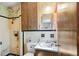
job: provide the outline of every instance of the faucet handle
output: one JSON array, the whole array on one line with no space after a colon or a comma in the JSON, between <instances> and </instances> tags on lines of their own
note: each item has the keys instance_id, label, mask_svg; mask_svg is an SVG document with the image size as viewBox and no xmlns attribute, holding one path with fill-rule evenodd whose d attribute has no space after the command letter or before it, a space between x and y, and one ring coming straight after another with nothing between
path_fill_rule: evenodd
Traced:
<instances>
[{"instance_id":1,"label":"faucet handle","mask_svg":"<svg viewBox=\"0 0 79 59\"><path fill-rule=\"evenodd\" d=\"M62 46L58 44L57 44L54 46Z\"/></svg>"},{"instance_id":2,"label":"faucet handle","mask_svg":"<svg viewBox=\"0 0 79 59\"><path fill-rule=\"evenodd\" d=\"M51 42L57 43L57 41L53 41Z\"/></svg>"}]
</instances>

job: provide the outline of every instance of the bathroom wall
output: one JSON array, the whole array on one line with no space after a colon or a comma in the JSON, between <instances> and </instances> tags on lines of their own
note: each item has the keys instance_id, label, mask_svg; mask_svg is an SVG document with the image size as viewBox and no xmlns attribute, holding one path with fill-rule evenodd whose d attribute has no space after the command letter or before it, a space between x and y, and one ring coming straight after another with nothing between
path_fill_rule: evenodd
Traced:
<instances>
[{"instance_id":1,"label":"bathroom wall","mask_svg":"<svg viewBox=\"0 0 79 59\"><path fill-rule=\"evenodd\" d=\"M57 38L57 31L28 31L30 32L25 31L24 34L24 44L25 50L24 48L26 54L28 50L27 45L28 40L31 40L32 43L35 43L37 41L42 40L46 41L44 40L54 40L58 41ZM46 2L48 3L44 2L46 3L42 2L38 2L40 3L37 3L37 7L38 17L38 29L41 29L41 16L44 14L50 14L55 15L55 11L56 3L54 3L48 2L50 3ZM53 17L52 21L53 19L53 30L56 30L57 28L56 21L55 17L57 16ZM52 10L51 11L47 10L49 11L44 10L48 7L50 8L50 6ZM51 39L50 34L54 34L54 38L52 38ZM41 34L45 34L45 37L41 37Z\"/></svg>"},{"instance_id":2,"label":"bathroom wall","mask_svg":"<svg viewBox=\"0 0 79 59\"><path fill-rule=\"evenodd\" d=\"M38 41L39 39L42 40L42 39L47 40L52 40L50 39L55 40L57 40L56 31L47 31L49 32L43 31L34 31L32 32L24 32L24 39L26 40L30 40L28 39L32 40L32 42ZM51 36L49 35L54 34L54 38L49 37ZM45 34L45 37L41 37L41 34ZM25 41L24 41L25 43L27 42Z\"/></svg>"},{"instance_id":3,"label":"bathroom wall","mask_svg":"<svg viewBox=\"0 0 79 59\"><path fill-rule=\"evenodd\" d=\"M58 33L59 43L60 47L59 48L59 52L65 53L69 54L68 53L72 55L77 55L77 32L75 31L59 31Z\"/></svg>"},{"instance_id":4,"label":"bathroom wall","mask_svg":"<svg viewBox=\"0 0 79 59\"><path fill-rule=\"evenodd\" d=\"M10 35L9 28L9 20L5 18L1 17L0 18L0 41L2 41L2 44L0 50L1 48L1 53L0 51L1 55L5 55L9 53L10 53L10 47L9 49L10 45L9 47L10 43L9 45L10 40L10 36L9 33ZM0 4L0 15L7 16L8 16L8 11L7 7L4 6Z\"/></svg>"},{"instance_id":5,"label":"bathroom wall","mask_svg":"<svg viewBox=\"0 0 79 59\"><path fill-rule=\"evenodd\" d=\"M10 33L11 38L10 43L10 52L16 54L20 55L18 54L20 54L20 35L19 37L20 33L20 18L19 18L15 19L15 20L12 25L11 21L10 24L11 26ZM18 36L15 36L16 32Z\"/></svg>"},{"instance_id":6,"label":"bathroom wall","mask_svg":"<svg viewBox=\"0 0 79 59\"><path fill-rule=\"evenodd\" d=\"M60 52L67 53L73 55L77 55L77 25L76 21L77 23L76 14L76 3L63 3L61 4L66 5L66 8L61 9L63 10L58 10L58 24L57 22L58 26L58 37L60 46L59 51ZM59 5L61 5L60 2Z\"/></svg>"},{"instance_id":7,"label":"bathroom wall","mask_svg":"<svg viewBox=\"0 0 79 59\"><path fill-rule=\"evenodd\" d=\"M31 40L31 43L36 43L40 40L45 40L43 41L48 40L56 40L57 42L57 36L56 31L31 31L27 32L24 32L24 41L25 53L28 51L27 44L28 40ZM51 39L50 34L54 34L54 38L52 38ZM45 37L41 37L41 34L45 34ZM27 51L26 52L26 50L27 50Z\"/></svg>"},{"instance_id":8,"label":"bathroom wall","mask_svg":"<svg viewBox=\"0 0 79 59\"><path fill-rule=\"evenodd\" d=\"M11 38L10 43L10 52L15 54L20 55L20 36L21 38L20 34L21 30L21 25L20 27L21 23L21 17L18 18L14 19L11 19L10 22L10 34ZM17 16L21 15L21 11L20 6L21 8L20 4L15 5L17 6L13 6L10 10L9 8L10 14L9 12L9 17L19 17ZM15 36L16 31L17 32L19 33L17 33L18 35L19 36ZM12 22L13 22L13 23L12 24Z\"/></svg>"}]
</instances>

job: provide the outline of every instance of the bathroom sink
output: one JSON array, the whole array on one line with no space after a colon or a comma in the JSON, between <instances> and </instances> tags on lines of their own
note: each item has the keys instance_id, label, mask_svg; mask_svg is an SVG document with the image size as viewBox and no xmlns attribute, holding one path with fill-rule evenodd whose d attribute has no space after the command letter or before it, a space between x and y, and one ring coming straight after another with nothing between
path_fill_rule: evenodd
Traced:
<instances>
[{"instance_id":1,"label":"bathroom sink","mask_svg":"<svg viewBox=\"0 0 79 59\"><path fill-rule=\"evenodd\" d=\"M56 43L52 42L39 42L35 47L35 49L39 49L49 51L56 51L57 53L58 49L58 46L56 46Z\"/></svg>"},{"instance_id":2,"label":"bathroom sink","mask_svg":"<svg viewBox=\"0 0 79 59\"><path fill-rule=\"evenodd\" d=\"M40 42L39 45L41 47L46 47L51 48L54 44L50 42L48 43L44 42Z\"/></svg>"}]
</instances>

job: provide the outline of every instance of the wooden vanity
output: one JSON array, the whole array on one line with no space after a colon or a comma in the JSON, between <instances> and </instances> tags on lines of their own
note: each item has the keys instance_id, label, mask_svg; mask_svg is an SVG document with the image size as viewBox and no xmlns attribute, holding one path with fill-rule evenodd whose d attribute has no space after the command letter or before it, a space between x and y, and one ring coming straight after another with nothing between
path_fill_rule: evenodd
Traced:
<instances>
[{"instance_id":1,"label":"wooden vanity","mask_svg":"<svg viewBox=\"0 0 79 59\"><path fill-rule=\"evenodd\" d=\"M40 49L36 49L34 55L35 56L73 56L73 55L66 53L61 52L49 51L44 50Z\"/></svg>"},{"instance_id":2,"label":"wooden vanity","mask_svg":"<svg viewBox=\"0 0 79 59\"><path fill-rule=\"evenodd\" d=\"M36 49L34 55L35 56L58 56L58 52L54 52L53 50L53 52L49 51L47 51L40 49Z\"/></svg>"}]
</instances>

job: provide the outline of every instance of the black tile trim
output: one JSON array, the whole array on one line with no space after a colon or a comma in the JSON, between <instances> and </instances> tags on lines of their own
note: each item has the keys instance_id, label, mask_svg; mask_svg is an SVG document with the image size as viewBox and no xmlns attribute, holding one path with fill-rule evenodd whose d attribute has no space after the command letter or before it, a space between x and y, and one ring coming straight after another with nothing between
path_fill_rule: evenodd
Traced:
<instances>
[{"instance_id":1,"label":"black tile trim","mask_svg":"<svg viewBox=\"0 0 79 59\"><path fill-rule=\"evenodd\" d=\"M57 31L55 30L22 30L23 32L28 31Z\"/></svg>"}]
</instances>

